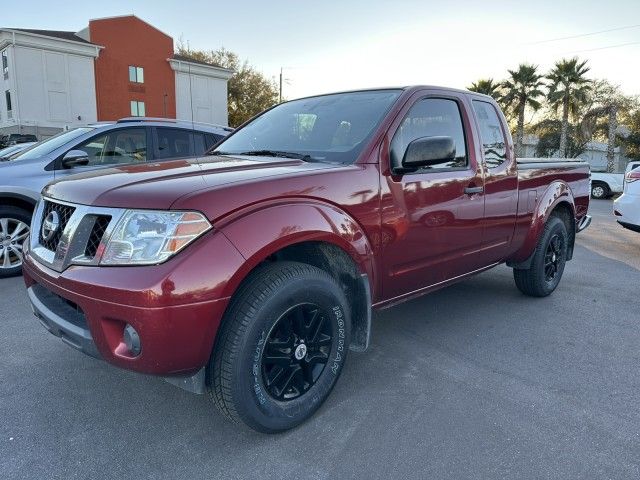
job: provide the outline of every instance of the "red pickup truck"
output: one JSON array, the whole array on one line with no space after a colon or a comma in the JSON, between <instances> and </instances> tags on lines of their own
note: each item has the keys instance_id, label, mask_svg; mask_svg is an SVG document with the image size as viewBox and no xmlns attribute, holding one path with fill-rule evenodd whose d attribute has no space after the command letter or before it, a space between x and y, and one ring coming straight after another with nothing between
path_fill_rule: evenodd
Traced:
<instances>
[{"instance_id":1,"label":"red pickup truck","mask_svg":"<svg viewBox=\"0 0 640 480\"><path fill-rule=\"evenodd\" d=\"M306 420L325 401L344 366L348 351L364 351L369 343L372 311L441 288L505 262L513 269L516 286L527 296L548 296L558 285L566 262L572 258L575 234L589 225L590 167L581 161L517 163L507 124L497 104L487 96L445 88L412 87L358 91L318 96L283 103L259 115L234 132L204 158L116 167L66 178L48 185L34 215L31 238L25 247L24 278L35 315L48 330L69 345L119 367L160 376L188 390L208 394L226 417L264 432L284 431Z\"/></svg>"}]
</instances>

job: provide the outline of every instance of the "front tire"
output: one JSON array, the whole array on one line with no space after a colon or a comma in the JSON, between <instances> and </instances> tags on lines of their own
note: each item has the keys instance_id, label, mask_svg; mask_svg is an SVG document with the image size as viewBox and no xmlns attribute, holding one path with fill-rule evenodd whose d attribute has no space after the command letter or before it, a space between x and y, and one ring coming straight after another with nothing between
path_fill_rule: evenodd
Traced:
<instances>
[{"instance_id":1,"label":"front tire","mask_svg":"<svg viewBox=\"0 0 640 480\"><path fill-rule=\"evenodd\" d=\"M327 397L338 379L346 359L350 337L350 316L346 298L338 282L326 272L310 265L294 262L277 262L258 268L242 285L232 300L225 315L207 371L207 388L215 404L226 417L237 423L242 422L259 432L274 433L293 428L306 420L318 409Z\"/></svg>"},{"instance_id":2,"label":"front tire","mask_svg":"<svg viewBox=\"0 0 640 480\"><path fill-rule=\"evenodd\" d=\"M11 206L0 206L0 278L4 278L21 274L22 269L23 255L23 244L29 234L31 219L31 213L23 209Z\"/></svg>"},{"instance_id":3,"label":"front tire","mask_svg":"<svg viewBox=\"0 0 640 480\"><path fill-rule=\"evenodd\" d=\"M559 283L563 273L567 257L568 239L567 229L563 221L555 216L551 216L545 225L543 232L536 247L531 264L529 269L513 269L514 277L517 288L525 295L536 297L544 297L549 295L555 290Z\"/></svg>"}]
</instances>

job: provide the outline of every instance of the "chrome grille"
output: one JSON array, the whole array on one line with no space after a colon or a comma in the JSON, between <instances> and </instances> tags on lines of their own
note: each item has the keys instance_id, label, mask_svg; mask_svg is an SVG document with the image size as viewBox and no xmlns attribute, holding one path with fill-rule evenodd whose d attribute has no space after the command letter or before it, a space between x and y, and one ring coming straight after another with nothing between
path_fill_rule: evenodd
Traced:
<instances>
[{"instance_id":1,"label":"chrome grille","mask_svg":"<svg viewBox=\"0 0 640 480\"><path fill-rule=\"evenodd\" d=\"M64 202L46 197L39 203L33 217L32 231L39 234L30 236L30 253L45 265L59 272L64 271L69 265L97 265L113 229L124 213L124 209L116 208L96 207ZM43 238L42 227L45 220L53 210L58 214L59 224L55 234L47 240Z\"/></svg>"},{"instance_id":2,"label":"chrome grille","mask_svg":"<svg viewBox=\"0 0 640 480\"><path fill-rule=\"evenodd\" d=\"M55 211L59 217L60 223L58 228L51 238L47 239L43 237L42 229L39 229L39 235L40 243L47 249L55 252L57 248L64 231L69 221L75 210L72 206L56 203L49 201L45 201L43 212L41 219L43 223L50 213Z\"/></svg>"}]
</instances>

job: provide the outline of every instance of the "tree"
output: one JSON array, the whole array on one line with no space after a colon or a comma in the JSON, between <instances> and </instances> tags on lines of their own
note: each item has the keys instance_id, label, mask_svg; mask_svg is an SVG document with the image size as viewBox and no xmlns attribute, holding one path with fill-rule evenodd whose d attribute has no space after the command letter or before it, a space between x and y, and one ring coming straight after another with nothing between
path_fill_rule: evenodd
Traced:
<instances>
[{"instance_id":1,"label":"tree","mask_svg":"<svg viewBox=\"0 0 640 480\"><path fill-rule=\"evenodd\" d=\"M570 114L575 120L579 115L581 108L588 102L588 94L591 88L590 81L585 76L590 69L587 65L587 60L581 61L576 57L569 59L563 59L555 63L554 67L549 73L547 77L550 82L547 98L551 107L555 113L562 110L559 150L560 157L567 157L567 136Z\"/></svg>"},{"instance_id":2,"label":"tree","mask_svg":"<svg viewBox=\"0 0 640 480\"><path fill-rule=\"evenodd\" d=\"M516 155L520 157L523 153L524 126L525 111L528 107L535 111L539 109L541 105L538 99L544 95L541 89L544 85L542 81L543 76L537 73L537 66L526 64L520 64L517 70L508 70L510 77L501 84L504 93L500 100L504 107L507 114L517 117L517 122L515 144Z\"/></svg>"},{"instance_id":3,"label":"tree","mask_svg":"<svg viewBox=\"0 0 640 480\"><path fill-rule=\"evenodd\" d=\"M536 157L551 157L555 155L558 150L559 142L560 144L561 121L556 119L545 119L532 126L531 130L538 138L538 142L536 146ZM587 140L581 133L580 129L573 126L569 125L567 132L566 149L567 156L574 158L579 156L586 150Z\"/></svg>"},{"instance_id":4,"label":"tree","mask_svg":"<svg viewBox=\"0 0 640 480\"><path fill-rule=\"evenodd\" d=\"M621 138L621 143L625 149L625 155L629 158L635 160L640 160L640 107L636 103L636 108L625 115L624 124L629 130L628 134Z\"/></svg>"},{"instance_id":5,"label":"tree","mask_svg":"<svg viewBox=\"0 0 640 480\"><path fill-rule=\"evenodd\" d=\"M607 143L607 171L612 173L615 169L615 149L617 141L618 119L619 114L628 112L632 108L633 99L622 94L618 86L612 84L605 80L593 81L590 98L592 99L590 107L584 116L581 123L581 129L585 137L590 138L596 133L604 130ZM598 121L605 118L605 125L600 125Z\"/></svg>"},{"instance_id":6,"label":"tree","mask_svg":"<svg viewBox=\"0 0 640 480\"><path fill-rule=\"evenodd\" d=\"M192 50L179 41L177 48L177 53L197 61L205 62L213 65L232 70L234 74L228 82L228 99L229 121L230 126L236 127L260 112L278 103L278 89L274 81L267 78L253 67L249 65L248 61L241 61L237 54L223 48L217 50L205 51Z\"/></svg>"},{"instance_id":7,"label":"tree","mask_svg":"<svg viewBox=\"0 0 640 480\"><path fill-rule=\"evenodd\" d=\"M495 82L491 77L487 79L480 79L476 82L473 82L468 88L468 90L478 93L490 96L497 100L501 98L501 85L499 82Z\"/></svg>"}]
</instances>

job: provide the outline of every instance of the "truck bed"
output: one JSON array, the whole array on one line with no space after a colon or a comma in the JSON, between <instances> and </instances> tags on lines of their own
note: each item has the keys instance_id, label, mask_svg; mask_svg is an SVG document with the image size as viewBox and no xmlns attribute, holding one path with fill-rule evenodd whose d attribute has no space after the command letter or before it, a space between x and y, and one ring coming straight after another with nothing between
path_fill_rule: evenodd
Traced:
<instances>
[{"instance_id":1,"label":"truck bed","mask_svg":"<svg viewBox=\"0 0 640 480\"><path fill-rule=\"evenodd\" d=\"M587 214L590 196L590 181L584 181L590 179L590 167L587 162L575 159L519 158L517 162L518 172L518 211L513 243L516 247L522 244L522 247L515 256L519 258L527 257L532 247L531 241L525 240L530 233L530 227L534 222L536 213L540 208L544 209L545 203L553 202L549 192L566 190L566 194L572 196L574 200L576 225L580 223ZM555 188L558 184L567 186L559 188Z\"/></svg>"},{"instance_id":2,"label":"truck bed","mask_svg":"<svg viewBox=\"0 0 640 480\"><path fill-rule=\"evenodd\" d=\"M580 221L587 213L590 195L590 182L584 182L585 178L590 178L590 165L583 160L575 159L533 158L517 158L519 189L519 215L525 212L532 213L531 208L543 195L553 182L561 182L566 183L575 201L576 211L576 220Z\"/></svg>"}]
</instances>

